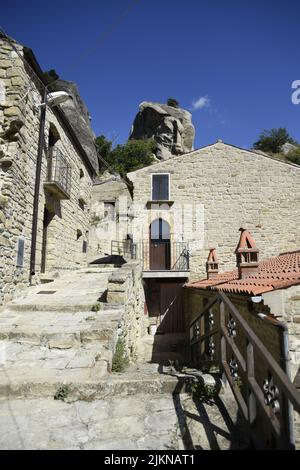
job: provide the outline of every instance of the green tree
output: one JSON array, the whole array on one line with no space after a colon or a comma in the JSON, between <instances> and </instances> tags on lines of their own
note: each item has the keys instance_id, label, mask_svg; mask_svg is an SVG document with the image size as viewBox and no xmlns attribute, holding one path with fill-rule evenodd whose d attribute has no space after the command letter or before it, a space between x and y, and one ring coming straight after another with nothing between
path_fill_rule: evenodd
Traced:
<instances>
[{"instance_id":1,"label":"green tree","mask_svg":"<svg viewBox=\"0 0 300 470\"><path fill-rule=\"evenodd\" d=\"M152 139L138 140L131 139L124 144L118 145L112 150L112 142L106 139L102 134L101 136L97 137L95 142L98 150L100 174L107 170L107 169L125 176L127 172L134 171L154 163L154 155L156 148L156 144Z\"/></svg>"},{"instance_id":2,"label":"green tree","mask_svg":"<svg viewBox=\"0 0 300 470\"><path fill-rule=\"evenodd\" d=\"M168 98L167 103L167 105L172 107L177 108L179 107L179 102L174 98Z\"/></svg>"},{"instance_id":3,"label":"green tree","mask_svg":"<svg viewBox=\"0 0 300 470\"><path fill-rule=\"evenodd\" d=\"M300 165L300 146L297 146L297 147L289 152L288 153L286 156L287 159L293 163Z\"/></svg>"},{"instance_id":4,"label":"green tree","mask_svg":"<svg viewBox=\"0 0 300 470\"><path fill-rule=\"evenodd\" d=\"M114 162L114 157L112 154L112 141L106 139L105 135L101 135L95 139L95 143L97 148L100 174L101 173L108 169L106 164L107 162L108 166L112 166L113 168Z\"/></svg>"},{"instance_id":5,"label":"green tree","mask_svg":"<svg viewBox=\"0 0 300 470\"><path fill-rule=\"evenodd\" d=\"M255 149L263 151L267 153L270 152L275 154L281 152L281 148L285 143L298 144L289 134L286 128L274 128L270 130L264 130L260 135L258 141L253 144Z\"/></svg>"}]
</instances>

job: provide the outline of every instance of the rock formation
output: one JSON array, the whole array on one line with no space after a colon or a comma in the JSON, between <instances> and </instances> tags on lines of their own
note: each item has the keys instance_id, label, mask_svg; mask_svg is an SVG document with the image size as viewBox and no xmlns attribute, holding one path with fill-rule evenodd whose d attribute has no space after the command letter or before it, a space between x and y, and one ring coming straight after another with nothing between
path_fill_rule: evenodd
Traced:
<instances>
[{"instance_id":1,"label":"rock formation","mask_svg":"<svg viewBox=\"0 0 300 470\"><path fill-rule=\"evenodd\" d=\"M91 163L97 172L98 170L98 159L95 145L94 143L95 137L90 124L90 116L88 110L81 97L77 86L74 82L66 81L59 78L52 84L50 89L53 91L60 91L58 90L66 91L72 98L61 104L60 107L65 114L69 122L75 131L79 141L88 156Z\"/></svg>"},{"instance_id":2,"label":"rock formation","mask_svg":"<svg viewBox=\"0 0 300 470\"><path fill-rule=\"evenodd\" d=\"M166 160L176 155L180 155L192 151L195 131L191 118L191 113L183 109L169 106L164 104L149 102L142 102L139 107L139 111L135 118L130 135L129 139L142 139L153 138L157 144L157 148L156 155L159 160Z\"/></svg>"}]
</instances>

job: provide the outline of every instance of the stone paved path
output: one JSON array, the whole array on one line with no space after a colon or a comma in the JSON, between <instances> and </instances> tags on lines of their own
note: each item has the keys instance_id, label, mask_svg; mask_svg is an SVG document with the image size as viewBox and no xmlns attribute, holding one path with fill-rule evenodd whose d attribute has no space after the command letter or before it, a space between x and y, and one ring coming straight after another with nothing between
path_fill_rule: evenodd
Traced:
<instances>
[{"instance_id":1,"label":"stone paved path","mask_svg":"<svg viewBox=\"0 0 300 470\"><path fill-rule=\"evenodd\" d=\"M89 449L124 450L141 449L147 450L222 449L242 449L246 447L246 440L243 436L243 425L237 422L237 410L235 402L229 390L224 393L213 403L196 402L186 393L174 393L181 390L176 378L162 373L160 368L154 363L129 367L125 373L112 374L106 379L102 379L102 388L86 390L82 395L86 400L79 399L77 394L72 393L66 397L66 401L54 400L53 396L42 398L16 398L10 395L0 398L0 449Z\"/></svg>"},{"instance_id":2,"label":"stone paved path","mask_svg":"<svg viewBox=\"0 0 300 470\"><path fill-rule=\"evenodd\" d=\"M91 308L104 294L111 269L95 268L71 273L51 283L30 288L26 296L10 303L0 314L0 449L105 449L110 450L150 449L217 449L242 448L246 445L241 437L243 428L235 425L237 413L236 405L231 395L227 392L214 404L195 402L181 390L176 377L171 376L161 367L156 364L131 365L125 373L109 374L113 347L117 339L119 326L122 321L122 309L105 309L105 303L100 311L92 313ZM63 389L66 401L55 400L54 396ZM39 294L41 290L55 293Z\"/></svg>"},{"instance_id":3,"label":"stone paved path","mask_svg":"<svg viewBox=\"0 0 300 470\"><path fill-rule=\"evenodd\" d=\"M88 401L80 400L68 403L49 398L39 399L18 399L0 400L0 449L83 449L126 450L141 449L145 450L224 449L242 449L246 447L246 441L243 437L243 426L237 427L233 424L236 419L236 409L234 401L228 392L219 397L218 405L194 402L188 394L174 395L167 393L140 393L137 388L122 396L114 396ZM124 380L130 382L130 372Z\"/></svg>"}]
</instances>

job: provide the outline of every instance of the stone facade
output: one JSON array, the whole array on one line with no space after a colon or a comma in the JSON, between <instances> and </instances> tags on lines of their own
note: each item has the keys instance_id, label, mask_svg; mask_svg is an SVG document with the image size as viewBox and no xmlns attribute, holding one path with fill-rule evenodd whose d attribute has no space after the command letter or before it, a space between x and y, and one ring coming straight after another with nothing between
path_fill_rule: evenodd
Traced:
<instances>
[{"instance_id":1,"label":"stone facade","mask_svg":"<svg viewBox=\"0 0 300 470\"><path fill-rule=\"evenodd\" d=\"M13 42L13 46L2 36L0 42L0 96L0 261L1 265L0 280L1 301L8 301L18 289L28 285L35 177L39 133L40 107L42 100L42 74L38 79L32 68L34 64L30 66L23 46ZM84 244L88 241L89 221L89 208L93 178L95 170L76 137L74 130L69 128L67 120L61 109L46 106L45 141L43 154L39 200L36 258L36 274L33 282L39 282L42 259L43 227L45 218L44 213L46 207L49 217L47 235L47 243L44 258L46 271L74 269L87 262ZM50 132L55 136L55 149L63 155L71 169L70 192L68 199L62 200L45 190L44 183L48 178L47 172L49 140ZM16 257L19 238L25 241L24 261L17 267Z\"/></svg>"},{"instance_id":2,"label":"stone facade","mask_svg":"<svg viewBox=\"0 0 300 470\"><path fill-rule=\"evenodd\" d=\"M300 198L300 167L280 161L256 153L219 142L184 155L173 158L128 174L129 179L133 182L134 189L133 208L134 212L133 229L134 242L149 241L149 226L154 219L160 217L170 223L171 241L189 241L191 278L203 277L207 251L216 246L222 272L235 267L234 242L240 226L249 229L260 249L261 257L266 258L284 251L296 250L300 245L299 216ZM148 209L151 198L151 174L168 173L170 177L170 204L157 204Z\"/></svg>"},{"instance_id":3,"label":"stone facade","mask_svg":"<svg viewBox=\"0 0 300 470\"><path fill-rule=\"evenodd\" d=\"M147 332L148 322L148 318L145 314L145 299L142 281L142 267L140 263L135 261L131 261L124 265L116 272L111 274L108 280L107 301L109 305L120 305L124 306L124 311L121 329L121 334L125 341L127 355L132 360L136 360L138 355L138 344L140 340Z\"/></svg>"},{"instance_id":4,"label":"stone facade","mask_svg":"<svg viewBox=\"0 0 300 470\"><path fill-rule=\"evenodd\" d=\"M92 260L111 253L111 241L126 241L127 235L131 233L130 222L130 208L132 200L128 187L124 181L118 176L112 175L106 172L101 177L97 179L93 187L91 204L90 219L90 231L89 254L89 259Z\"/></svg>"}]
</instances>

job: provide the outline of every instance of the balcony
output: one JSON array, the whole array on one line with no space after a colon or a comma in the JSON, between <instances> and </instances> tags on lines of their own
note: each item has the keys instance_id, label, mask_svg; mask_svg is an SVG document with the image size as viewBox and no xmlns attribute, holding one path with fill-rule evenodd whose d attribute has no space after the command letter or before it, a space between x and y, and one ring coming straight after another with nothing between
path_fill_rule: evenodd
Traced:
<instances>
[{"instance_id":1,"label":"balcony","mask_svg":"<svg viewBox=\"0 0 300 470\"><path fill-rule=\"evenodd\" d=\"M143 260L143 278L173 278L189 277L189 250L188 243L184 242L171 242L168 240L160 241L144 241L140 243L133 244L132 249L133 256Z\"/></svg>"},{"instance_id":2,"label":"balcony","mask_svg":"<svg viewBox=\"0 0 300 470\"><path fill-rule=\"evenodd\" d=\"M47 179L44 183L44 189L46 190L58 199L69 199L71 190L71 167L66 158L59 149L51 148L48 153Z\"/></svg>"}]
</instances>

